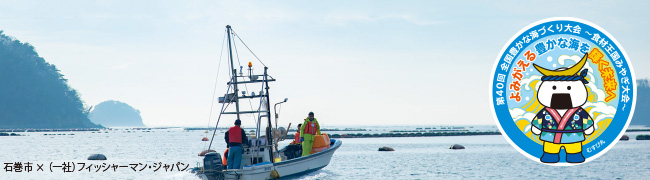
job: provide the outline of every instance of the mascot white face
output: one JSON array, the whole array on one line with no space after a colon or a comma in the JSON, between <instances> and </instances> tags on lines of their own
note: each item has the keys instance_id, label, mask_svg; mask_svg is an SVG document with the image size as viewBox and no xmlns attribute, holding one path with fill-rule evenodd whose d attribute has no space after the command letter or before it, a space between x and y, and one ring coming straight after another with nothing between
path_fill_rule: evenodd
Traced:
<instances>
[{"instance_id":1,"label":"mascot white face","mask_svg":"<svg viewBox=\"0 0 650 180\"><path fill-rule=\"evenodd\" d=\"M537 95L537 98L541 105L555 109L568 109L577 107L581 106L585 104L587 100L588 93L586 88L582 81L578 80L576 81L543 81L539 88Z\"/></svg>"}]
</instances>

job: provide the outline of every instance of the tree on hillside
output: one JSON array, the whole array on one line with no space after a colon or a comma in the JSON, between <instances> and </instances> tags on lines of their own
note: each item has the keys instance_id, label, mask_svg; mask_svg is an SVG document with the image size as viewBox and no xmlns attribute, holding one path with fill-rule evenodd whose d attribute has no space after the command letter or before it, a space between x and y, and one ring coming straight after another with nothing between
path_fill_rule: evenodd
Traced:
<instances>
[{"instance_id":1,"label":"tree on hillside","mask_svg":"<svg viewBox=\"0 0 650 180\"><path fill-rule=\"evenodd\" d=\"M0 30L0 128L87 128L102 127L90 122L88 118L88 109L80 99L77 91L68 86L67 81L56 67L56 66L47 62L37 54L33 46L27 43L23 43L13 38L7 36Z\"/></svg>"}]
</instances>

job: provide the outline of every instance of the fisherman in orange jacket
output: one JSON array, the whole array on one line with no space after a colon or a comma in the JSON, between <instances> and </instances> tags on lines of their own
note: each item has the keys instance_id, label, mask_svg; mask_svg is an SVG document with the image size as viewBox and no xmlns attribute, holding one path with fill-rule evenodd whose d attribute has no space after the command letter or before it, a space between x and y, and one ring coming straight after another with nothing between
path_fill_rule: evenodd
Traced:
<instances>
[{"instance_id":1,"label":"fisherman in orange jacket","mask_svg":"<svg viewBox=\"0 0 650 180\"><path fill-rule=\"evenodd\" d=\"M289 144L301 144L300 137L300 132L301 124L298 124L297 129L298 127L298 129L294 136L294 141Z\"/></svg>"},{"instance_id":2,"label":"fisherman in orange jacket","mask_svg":"<svg viewBox=\"0 0 650 180\"><path fill-rule=\"evenodd\" d=\"M224 169L227 169L227 165L228 153L229 149L227 148L224 153L223 156L224 156L222 160L222 164L224 167Z\"/></svg>"}]
</instances>

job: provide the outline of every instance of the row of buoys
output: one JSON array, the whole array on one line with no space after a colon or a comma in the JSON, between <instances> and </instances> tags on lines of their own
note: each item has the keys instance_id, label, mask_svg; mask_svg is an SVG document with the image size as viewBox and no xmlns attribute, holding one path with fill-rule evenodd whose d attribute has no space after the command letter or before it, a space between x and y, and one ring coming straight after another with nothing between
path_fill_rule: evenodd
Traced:
<instances>
[{"instance_id":1,"label":"row of buoys","mask_svg":"<svg viewBox=\"0 0 650 180\"><path fill-rule=\"evenodd\" d=\"M385 133L377 134L379 133L371 134L364 134L360 133L354 134L331 134L329 138L367 138L390 137L425 137L448 136L464 136L487 135L501 135L501 133L497 131L493 132L489 131L482 132L461 131L457 132L428 132L424 133L420 132L414 133ZM286 135L289 139L295 137L292 135Z\"/></svg>"},{"instance_id":2,"label":"row of buoys","mask_svg":"<svg viewBox=\"0 0 650 180\"><path fill-rule=\"evenodd\" d=\"M636 140L650 140L650 135L637 135L636 138ZM627 141L631 138L627 135L623 135L619 140L623 141Z\"/></svg>"},{"instance_id":3,"label":"row of buoys","mask_svg":"<svg viewBox=\"0 0 650 180\"><path fill-rule=\"evenodd\" d=\"M0 136L22 136L22 135L14 133L6 133L2 132L4 133L0 133Z\"/></svg>"},{"instance_id":4,"label":"row of buoys","mask_svg":"<svg viewBox=\"0 0 650 180\"><path fill-rule=\"evenodd\" d=\"M461 149L465 149L465 147L459 144L454 144L448 149L455 149L453 150ZM395 151L395 149L390 147L384 146L385 147L381 147L377 150L380 151Z\"/></svg>"},{"instance_id":5,"label":"row of buoys","mask_svg":"<svg viewBox=\"0 0 650 180\"><path fill-rule=\"evenodd\" d=\"M636 140L650 140L650 135L637 135L636 138ZM459 144L454 144L448 149L456 149L454 150L461 149L465 149L465 147ZM379 148L378 151L395 151L394 149L390 147L385 146ZM620 139L620 140L625 141L629 140L629 136L625 135L623 135Z\"/></svg>"},{"instance_id":6,"label":"row of buoys","mask_svg":"<svg viewBox=\"0 0 650 180\"><path fill-rule=\"evenodd\" d=\"M144 132L153 132L151 131L121 131L124 133L129 133ZM93 131L93 132L90 133L102 133L102 132L98 132ZM104 134L105 133L110 133L108 131L103 131Z\"/></svg>"}]
</instances>

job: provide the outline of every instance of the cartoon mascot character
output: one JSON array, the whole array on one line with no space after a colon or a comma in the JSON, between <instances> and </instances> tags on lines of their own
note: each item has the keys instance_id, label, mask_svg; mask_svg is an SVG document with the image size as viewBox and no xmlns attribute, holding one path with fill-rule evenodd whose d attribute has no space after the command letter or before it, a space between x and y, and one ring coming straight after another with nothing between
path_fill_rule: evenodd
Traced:
<instances>
[{"instance_id":1,"label":"cartoon mascot character","mask_svg":"<svg viewBox=\"0 0 650 180\"><path fill-rule=\"evenodd\" d=\"M581 163L585 161L582 151L582 142L586 139L586 135L592 134L594 130L593 121L588 112L581 107L587 102L588 92L585 85L589 82L585 78L589 70L585 69L581 70L587 61L587 53L579 62L570 68L559 68L555 70L549 70L534 64L536 70L543 74L542 81L537 92L537 99L544 108L538 112L531 122L533 134L539 135L540 140L543 142L543 154L539 161L546 163L557 163L560 159L560 150L564 147L566 154L566 161L570 163Z\"/></svg>"}]
</instances>

